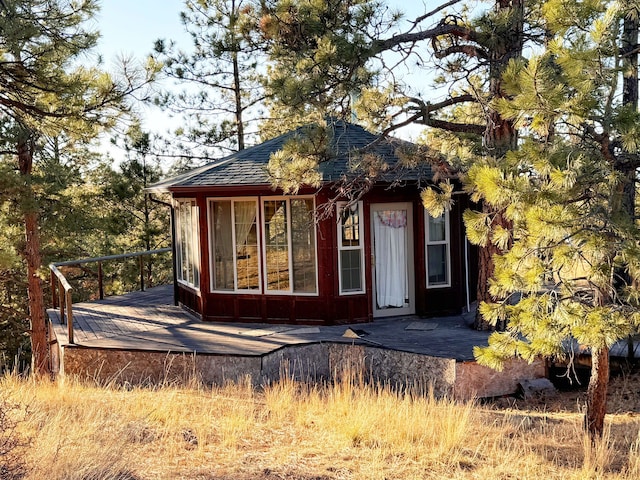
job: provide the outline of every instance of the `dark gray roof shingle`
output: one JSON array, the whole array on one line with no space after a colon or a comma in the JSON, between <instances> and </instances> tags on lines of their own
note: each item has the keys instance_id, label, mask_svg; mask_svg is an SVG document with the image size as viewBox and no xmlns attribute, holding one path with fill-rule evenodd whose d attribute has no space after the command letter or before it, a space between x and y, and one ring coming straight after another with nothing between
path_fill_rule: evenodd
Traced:
<instances>
[{"instance_id":1,"label":"dark gray roof shingle","mask_svg":"<svg viewBox=\"0 0 640 480\"><path fill-rule=\"evenodd\" d=\"M400 166L400 160L397 154L399 147L412 148L413 144L390 137L380 137L369 132L360 126L338 120L331 123L332 133L330 149L330 158L320 164L319 171L324 182L338 181L343 176L355 175L353 166L363 154L372 154L382 158L389 167L390 173L381 175L376 181L390 182L400 175L403 180L425 181L431 179L432 173L429 165L423 164L416 167L395 169ZM271 155L281 149L286 142L305 135L305 128L301 127L252 147L248 148L185 173L151 185L148 190L153 192L168 191L176 187L235 186L270 185L267 168Z\"/></svg>"}]
</instances>

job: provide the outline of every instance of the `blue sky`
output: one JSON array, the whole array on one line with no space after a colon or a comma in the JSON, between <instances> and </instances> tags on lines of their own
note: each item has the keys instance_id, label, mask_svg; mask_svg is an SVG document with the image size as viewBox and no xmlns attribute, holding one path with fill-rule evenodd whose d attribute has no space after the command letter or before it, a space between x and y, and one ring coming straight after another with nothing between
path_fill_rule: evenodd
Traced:
<instances>
[{"instance_id":1,"label":"blue sky","mask_svg":"<svg viewBox=\"0 0 640 480\"><path fill-rule=\"evenodd\" d=\"M98 49L103 58L105 67L108 71L114 66L116 58L122 55L142 60L152 51L154 41L159 38L171 39L188 49L189 40L180 21L179 14L184 4L183 0L102 0L100 12L96 19L97 27L101 33ZM391 7L406 12L405 18L411 19L442 4L446 0L388 0L387 4ZM174 127L177 120L172 120L154 108L152 113L146 106L142 113L146 130L165 132L169 126Z\"/></svg>"},{"instance_id":2,"label":"blue sky","mask_svg":"<svg viewBox=\"0 0 640 480\"><path fill-rule=\"evenodd\" d=\"M116 55L123 54L132 54L140 58L152 50L154 40L160 38L167 38L188 41L179 18L179 13L183 8L184 1L180 0L101 0L101 11L97 19L99 29L102 35L99 48L107 63L111 62ZM445 2L440 0L389 0L387 4L407 13L406 18L412 18Z\"/></svg>"},{"instance_id":3,"label":"blue sky","mask_svg":"<svg viewBox=\"0 0 640 480\"><path fill-rule=\"evenodd\" d=\"M101 33L99 48L106 62L111 62L116 55L125 54L141 57L152 50L154 40L158 38L176 38L180 36L185 38L183 27L179 19L179 13L182 9L184 3L179 0L102 0L101 5L101 11L97 19L99 29Z\"/></svg>"}]
</instances>

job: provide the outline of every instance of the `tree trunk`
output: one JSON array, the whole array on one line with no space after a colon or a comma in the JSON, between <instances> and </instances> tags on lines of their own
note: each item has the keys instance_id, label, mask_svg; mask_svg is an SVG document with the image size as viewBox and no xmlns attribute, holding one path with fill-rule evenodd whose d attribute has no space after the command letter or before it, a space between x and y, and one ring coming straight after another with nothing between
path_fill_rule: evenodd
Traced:
<instances>
[{"instance_id":1,"label":"tree trunk","mask_svg":"<svg viewBox=\"0 0 640 480\"><path fill-rule=\"evenodd\" d=\"M637 111L639 102L638 81L638 47L639 27L640 23L638 17L630 13L624 18L621 52L623 56L623 104L632 108ZM623 197L622 202L624 211L632 223L636 223L636 167L640 162L640 156L636 152L634 160L623 164L621 169L623 182ZM616 273L616 288L622 291L627 286L631 286L634 281L627 269L618 267ZM634 345L633 338L629 336L627 354L628 358L633 359L634 355Z\"/></svg>"},{"instance_id":2,"label":"tree trunk","mask_svg":"<svg viewBox=\"0 0 640 480\"><path fill-rule=\"evenodd\" d=\"M491 49L489 78L490 99L505 98L502 81L503 72L511 59L521 56L523 45L523 0L498 0L495 7L499 10L513 10L513 19L511 27L499 47ZM499 163L509 151L517 147L517 133L513 121L505 119L489 105L485 131L483 139L486 157ZM502 252L494 244L490 243L479 249L479 266L477 292L477 303L496 301L489 293L489 279L493 276L494 270L493 256ZM505 324L492 325L487 322L477 309L474 326L476 330L505 329ZM508 223L500 213L492 211L489 205L483 203L482 208L484 213L495 213L494 225L500 225L510 229Z\"/></svg>"},{"instance_id":3,"label":"tree trunk","mask_svg":"<svg viewBox=\"0 0 640 480\"><path fill-rule=\"evenodd\" d=\"M638 46L638 41L639 19L630 13L625 17L623 29L622 47L621 51L624 56L623 99L623 104L633 106L636 110L638 107L638 54L637 50Z\"/></svg>"},{"instance_id":4,"label":"tree trunk","mask_svg":"<svg viewBox=\"0 0 640 480\"><path fill-rule=\"evenodd\" d=\"M242 103L242 92L237 53L234 52L233 57L234 84L235 104L235 112L237 132L238 150L244 150L245 146L244 139L243 110Z\"/></svg>"},{"instance_id":5,"label":"tree trunk","mask_svg":"<svg viewBox=\"0 0 640 480\"><path fill-rule=\"evenodd\" d=\"M151 211L149 194L143 192L144 197L143 211L144 219L144 247L146 251L151 251ZM151 257L149 255L146 259L146 284L147 288L153 287L153 265ZM147 177L148 173L146 159L146 153L142 153L143 165L143 191L146 192L147 184Z\"/></svg>"},{"instance_id":6,"label":"tree trunk","mask_svg":"<svg viewBox=\"0 0 640 480\"><path fill-rule=\"evenodd\" d=\"M32 349L32 369L35 374L49 374L49 358L48 349L47 326L45 315L42 281L38 273L41 267L40 238L38 224L38 214L35 196L31 183L31 174L33 162L33 146L29 138L19 139L17 145L19 170L24 179L25 185L25 198L23 199L25 236L25 246L22 254L27 266L27 287L30 322L30 334Z\"/></svg>"},{"instance_id":7,"label":"tree trunk","mask_svg":"<svg viewBox=\"0 0 640 480\"><path fill-rule=\"evenodd\" d=\"M490 278L493 276L494 271L493 254L496 253L490 245L478 248L478 275L476 295L478 305L484 302L490 302L493 300L489 292L488 286ZM493 328L480 314L479 310L477 310L473 327L477 330L489 330Z\"/></svg>"},{"instance_id":8,"label":"tree trunk","mask_svg":"<svg viewBox=\"0 0 640 480\"><path fill-rule=\"evenodd\" d=\"M639 102L638 79L638 43L640 20L630 12L624 20L621 50L623 57L623 105L630 107L637 111ZM635 153L633 161L624 162L621 169L623 176L623 197L622 202L624 210L633 223L635 218L636 174L636 167L640 162L638 159L639 155ZM631 279L627 278L627 284Z\"/></svg>"},{"instance_id":9,"label":"tree trunk","mask_svg":"<svg viewBox=\"0 0 640 480\"><path fill-rule=\"evenodd\" d=\"M489 292L489 280L494 276L494 262L493 257L504 252L493 243L488 243L486 246L479 248L478 257L479 267L477 289L477 300L478 304L485 302L493 302L497 300ZM476 330L496 330L503 331L506 327L506 321L501 321L494 325L484 320L477 310L474 326ZM511 230L512 225L501 213L494 214L493 227L499 225L505 229ZM491 213L490 207L483 203L483 212L487 213Z\"/></svg>"},{"instance_id":10,"label":"tree trunk","mask_svg":"<svg viewBox=\"0 0 640 480\"><path fill-rule=\"evenodd\" d=\"M592 441L602 436L604 429L604 421L606 412L607 394L609 379L609 351L608 347L603 347L598 349L592 350L592 361L591 374L587 392L587 408L585 418L585 424Z\"/></svg>"},{"instance_id":11,"label":"tree trunk","mask_svg":"<svg viewBox=\"0 0 640 480\"><path fill-rule=\"evenodd\" d=\"M244 138L243 111L242 100L242 82L240 76L240 69L238 61L238 51L241 49L237 42L234 42L234 50L232 54L233 70L233 84L235 107L235 119L237 132L238 150L240 151L245 149ZM232 1L231 6L231 11L229 28L235 40L236 36L238 35L236 31L236 23L238 16L235 1Z\"/></svg>"}]
</instances>

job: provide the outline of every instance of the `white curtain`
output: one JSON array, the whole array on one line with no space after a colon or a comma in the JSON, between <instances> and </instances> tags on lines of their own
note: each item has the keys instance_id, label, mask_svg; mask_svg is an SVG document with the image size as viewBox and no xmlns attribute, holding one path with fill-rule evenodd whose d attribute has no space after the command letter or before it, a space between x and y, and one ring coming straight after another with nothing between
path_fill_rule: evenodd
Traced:
<instances>
[{"instance_id":1,"label":"white curtain","mask_svg":"<svg viewBox=\"0 0 640 480\"><path fill-rule=\"evenodd\" d=\"M234 290L233 249L231 223L231 201L221 201L219 202L212 202L211 207L214 220L214 248L215 254L214 258L215 262L215 289Z\"/></svg>"},{"instance_id":2,"label":"white curtain","mask_svg":"<svg viewBox=\"0 0 640 480\"><path fill-rule=\"evenodd\" d=\"M192 225L191 226L191 245L189 251L190 262L192 271L192 275L191 282L194 287L199 288L200 284L200 251L199 218L199 208L193 202L189 209L189 213L191 216Z\"/></svg>"},{"instance_id":3,"label":"white curtain","mask_svg":"<svg viewBox=\"0 0 640 480\"><path fill-rule=\"evenodd\" d=\"M256 207L254 202L235 202L234 207L235 222L236 244L239 247L244 246L246 243L247 237L256 219Z\"/></svg>"},{"instance_id":4,"label":"white curtain","mask_svg":"<svg viewBox=\"0 0 640 480\"><path fill-rule=\"evenodd\" d=\"M376 212L374 219L376 283L376 297L378 308L393 307L403 307L408 296L408 281L406 259L406 233L407 223L406 210Z\"/></svg>"}]
</instances>

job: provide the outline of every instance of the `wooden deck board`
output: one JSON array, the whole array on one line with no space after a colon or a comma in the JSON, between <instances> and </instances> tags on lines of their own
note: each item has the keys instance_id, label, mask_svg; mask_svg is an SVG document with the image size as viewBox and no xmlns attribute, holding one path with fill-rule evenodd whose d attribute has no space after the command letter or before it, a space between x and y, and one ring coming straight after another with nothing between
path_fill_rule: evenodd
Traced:
<instances>
[{"instance_id":1,"label":"wooden deck board","mask_svg":"<svg viewBox=\"0 0 640 480\"><path fill-rule=\"evenodd\" d=\"M172 305L173 297L172 286L110 298L100 301L81 303L73 306L76 317L74 339L76 344L85 347L133 350L192 352L226 355L263 355L288 345L328 342L368 344L368 340L349 339L342 336L348 326L332 326L303 330L298 329L296 334L288 335L284 332L257 337L252 334L257 328L268 330L272 325L203 322L195 318L179 307ZM436 352L450 358L471 359L473 346L486 342L487 334L468 330L469 335L460 335L461 317L451 318L452 328L431 332L430 341L413 332L403 331L409 319L378 321L374 324L366 324L365 328L372 331L373 343L411 352L422 353ZM68 342L65 325L60 325L57 312L50 309L49 314L59 342L64 345ZM373 335L376 328L381 337L374 340Z\"/></svg>"}]
</instances>

